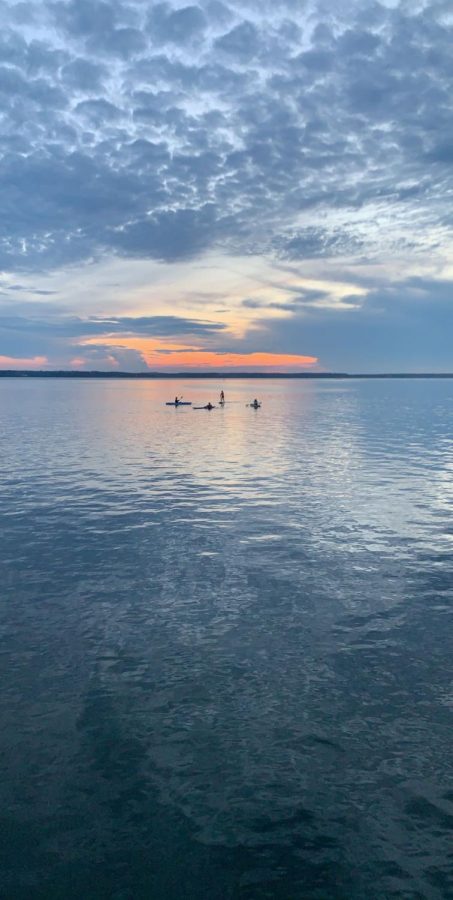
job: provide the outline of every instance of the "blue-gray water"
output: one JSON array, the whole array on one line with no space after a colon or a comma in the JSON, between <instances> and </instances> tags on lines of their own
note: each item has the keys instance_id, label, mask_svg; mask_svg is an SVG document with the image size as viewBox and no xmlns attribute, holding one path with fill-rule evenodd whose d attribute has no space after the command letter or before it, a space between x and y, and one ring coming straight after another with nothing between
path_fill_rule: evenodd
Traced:
<instances>
[{"instance_id":1,"label":"blue-gray water","mask_svg":"<svg viewBox=\"0 0 453 900\"><path fill-rule=\"evenodd\" d=\"M451 620L453 585L453 381L226 381L226 407L209 412L164 407L177 391L198 402L216 398L221 383L4 379L0 383L0 523L1 593L0 610L1 896L11 900L235 900L344 900L453 897L452 662ZM244 405L257 394L264 402L257 412Z\"/></svg>"}]
</instances>

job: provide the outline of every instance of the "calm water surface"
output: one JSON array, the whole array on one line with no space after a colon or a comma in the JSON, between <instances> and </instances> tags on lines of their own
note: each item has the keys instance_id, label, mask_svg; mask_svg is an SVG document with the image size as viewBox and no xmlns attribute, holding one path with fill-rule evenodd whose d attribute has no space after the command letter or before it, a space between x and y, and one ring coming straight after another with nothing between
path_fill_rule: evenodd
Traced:
<instances>
[{"instance_id":1,"label":"calm water surface","mask_svg":"<svg viewBox=\"0 0 453 900\"><path fill-rule=\"evenodd\" d=\"M0 381L0 523L1 593L0 610L1 896L11 900L149 900L344 900L453 897L452 660L451 619L453 587L453 381L225 382L226 407L209 412L167 408L163 403L178 392L197 403L215 399L222 384L206 382L15 380ZM264 404L257 412L244 405L258 393Z\"/></svg>"}]
</instances>

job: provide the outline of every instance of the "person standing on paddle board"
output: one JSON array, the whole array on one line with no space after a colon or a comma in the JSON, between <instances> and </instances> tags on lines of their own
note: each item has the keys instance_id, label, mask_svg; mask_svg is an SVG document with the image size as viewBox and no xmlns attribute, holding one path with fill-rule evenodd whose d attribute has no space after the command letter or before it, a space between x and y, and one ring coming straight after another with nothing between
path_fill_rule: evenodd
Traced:
<instances>
[{"instance_id":1,"label":"person standing on paddle board","mask_svg":"<svg viewBox=\"0 0 453 900\"><path fill-rule=\"evenodd\" d=\"M220 395L220 403L224 403L225 401L224 392L225 391L221 390Z\"/></svg>"}]
</instances>

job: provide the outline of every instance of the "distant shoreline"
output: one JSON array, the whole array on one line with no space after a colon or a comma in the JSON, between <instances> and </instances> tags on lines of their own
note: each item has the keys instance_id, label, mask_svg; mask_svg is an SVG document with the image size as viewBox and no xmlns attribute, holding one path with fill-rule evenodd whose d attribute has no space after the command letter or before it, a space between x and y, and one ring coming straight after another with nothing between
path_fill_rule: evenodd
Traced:
<instances>
[{"instance_id":1,"label":"distant shoreline","mask_svg":"<svg viewBox=\"0 0 453 900\"><path fill-rule=\"evenodd\" d=\"M164 380L187 379L261 379L302 379L309 380L318 379L322 380L331 379L435 379L453 378L453 372L443 373L363 373L311 372L296 373L224 372L220 371L206 372L176 372L172 373L150 372L115 372L56 370L52 371L42 370L0 370L0 378L4 377L21 378L25 377L38 378L101 379L139 379Z\"/></svg>"}]
</instances>

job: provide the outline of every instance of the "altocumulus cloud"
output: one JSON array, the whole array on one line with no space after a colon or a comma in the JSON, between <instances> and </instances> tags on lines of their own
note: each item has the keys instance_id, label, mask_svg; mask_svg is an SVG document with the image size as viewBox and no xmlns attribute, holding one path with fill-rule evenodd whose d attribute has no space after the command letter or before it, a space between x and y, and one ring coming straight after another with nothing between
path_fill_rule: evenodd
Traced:
<instances>
[{"instance_id":1,"label":"altocumulus cloud","mask_svg":"<svg viewBox=\"0 0 453 900\"><path fill-rule=\"evenodd\" d=\"M424 0L416 3L364 0L342 4L319 0L297 3L286 0L163 0L44 0L40 4L0 0L3 27L0 39L0 186L3 213L0 225L0 270L14 274L6 292L19 298L21 277L107 259L157 261L171 267L221 252L224 257L261 257L298 267L312 261L319 284L289 286L272 297L244 296L237 307L250 316L255 310L258 327L234 347L252 353L265 338L268 352L308 350L340 369L359 347L368 348L367 361L392 362L409 335L412 349L406 360L413 367L423 352L422 331L431 348L430 358L449 365L439 318L450 320L449 274L415 283L413 275L384 268L396 253L448 256L452 221L450 198L453 186L452 63L453 20L447 3ZM62 341L109 336L178 337L223 343L225 325L184 316L63 317L56 300L48 315L5 306L1 335L20 360L55 354ZM362 274L348 272L348 281L362 278L362 289L343 300L341 309L330 308L320 265L350 258L360 262ZM110 349L115 361L130 362L134 352L118 345ZM373 284L365 270L367 263L381 265L380 283ZM44 286L26 290L41 302L46 295ZM93 359L103 359L104 347L86 349Z\"/></svg>"},{"instance_id":2,"label":"altocumulus cloud","mask_svg":"<svg viewBox=\"0 0 453 900\"><path fill-rule=\"evenodd\" d=\"M113 253L170 261L192 258L221 243L224 252L265 252L301 260L316 255L357 252L362 240L347 223L333 234L328 218L345 210L362 210L384 200L409 221L413 206L431 216L434 200L436 221L450 226L451 208L445 200L452 180L451 119L451 22L441 3L421 3L416 6L350 3L345 14L332 3L195 3L80 0L17 4L3 0L2 9L0 92L3 116L0 171L3 212L0 239L0 264L3 270L39 270ZM300 228L300 216L314 217Z\"/></svg>"}]
</instances>

